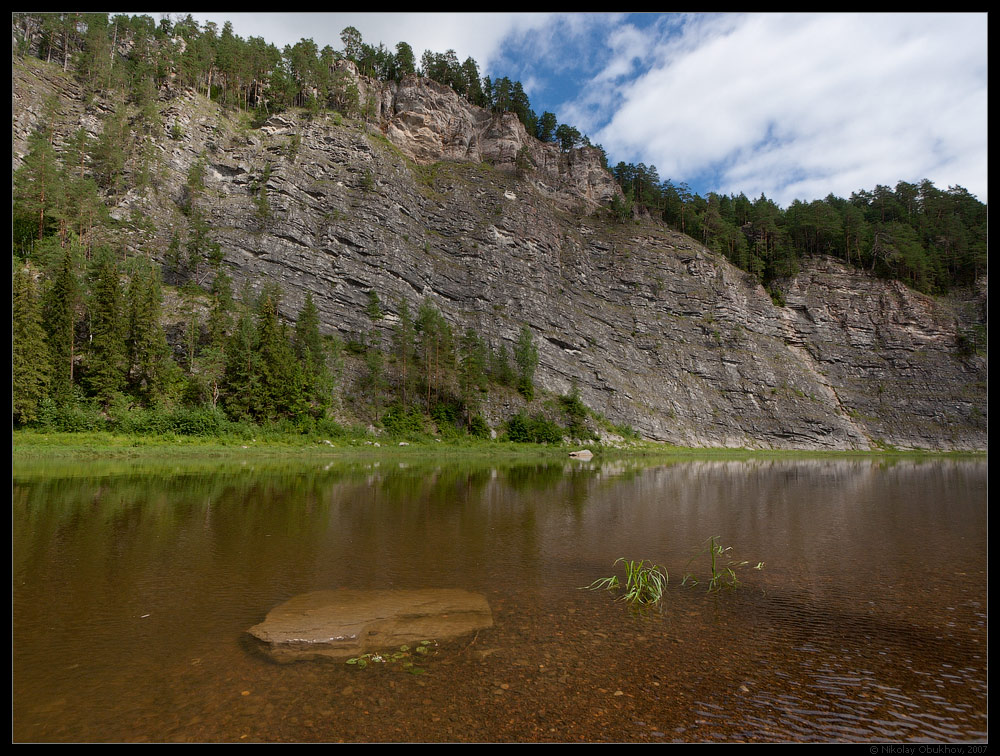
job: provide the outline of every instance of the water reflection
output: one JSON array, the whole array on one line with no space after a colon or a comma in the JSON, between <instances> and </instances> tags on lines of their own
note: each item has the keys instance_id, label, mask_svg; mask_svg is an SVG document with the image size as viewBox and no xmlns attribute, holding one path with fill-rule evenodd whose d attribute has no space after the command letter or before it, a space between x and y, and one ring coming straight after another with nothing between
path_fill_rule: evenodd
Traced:
<instances>
[{"instance_id":1,"label":"water reflection","mask_svg":"<svg viewBox=\"0 0 1000 756\"><path fill-rule=\"evenodd\" d=\"M212 461L199 465L109 465L14 470L12 515L14 740L816 740L985 740L986 548L986 462L853 459L642 462L453 463L387 455L382 458L313 463ZM277 670L244 653L239 638L272 607L301 592L335 588L464 588L488 595L497 627L442 650L441 663L426 680L353 675L339 667L307 665ZM618 557L654 559L672 576L663 615L634 618L608 595L576 590L605 575ZM743 591L718 596L678 586L684 570L707 568L692 556L712 534L764 569L747 576Z\"/></svg>"}]
</instances>

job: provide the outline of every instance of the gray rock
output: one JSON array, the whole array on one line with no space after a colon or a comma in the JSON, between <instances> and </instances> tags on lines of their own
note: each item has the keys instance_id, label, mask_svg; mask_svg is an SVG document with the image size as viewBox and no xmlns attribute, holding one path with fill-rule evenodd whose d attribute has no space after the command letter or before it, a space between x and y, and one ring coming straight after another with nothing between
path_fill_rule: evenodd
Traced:
<instances>
[{"instance_id":1,"label":"gray rock","mask_svg":"<svg viewBox=\"0 0 1000 756\"><path fill-rule=\"evenodd\" d=\"M344 659L374 651L395 649L404 644L415 644L425 640L441 640L461 636L493 625L492 613L484 595L457 589L424 589L420 590L330 590L313 592L294 597L270 611L263 622L249 629L249 634L259 642L260 649L273 660L283 663L308 659Z\"/></svg>"},{"instance_id":2,"label":"gray rock","mask_svg":"<svg viewBox=\"0 0 1000 756\"><path fill-rule=\"evenodd\" d=\"M576 382L583 403L615 425L630 427L646 438L683 446L818 449L871 449L882 445L936 449L986 449L988 440L987 360L958 350L960 333L986 324L987 279L965 297L929 297L826 257L805 258L797 275L782 286L787 307L777 307L757 281L692 239L647 219L612 224L602 206L620 191L593 147L568 151L528 136L514 114L489 114L436 82L411 76L398 83L368 81L347 62L341 64L377 109L372 123L286 112L250 132L204 97L182 89L160 102L165 123L182 123L182 139L164 138L156 187L121 197L113 215L148 220L148 228L121 229L126 252L163 258L174 233L185 239L189 220L178 208L190 168L200 159L206 160L205 189L198 206L208 217L236 291L274 281L283 287L282 316L291 322L311 292L325 333L348 339L371 328L365 312L366 295L374 288L388 311L405 299L412 312L427 297L459 334L472 327L494 348L512 351L522 324L530 326L540 353L535 383L549 392L566 394ZM43 64L29 68L13 65L13 168L19 167L49 94L62 102L55 142L61 147L80 125L95 133L100 126L68 79ZM491 393L482 413L492 428L524 408L518 397ZM254 187L266 175L267 213L262 213ZM182 314L167 324L169 333L185 333ZM383 343L389 343L392 316L380 322Z\"/></svg>"}]
</instances>

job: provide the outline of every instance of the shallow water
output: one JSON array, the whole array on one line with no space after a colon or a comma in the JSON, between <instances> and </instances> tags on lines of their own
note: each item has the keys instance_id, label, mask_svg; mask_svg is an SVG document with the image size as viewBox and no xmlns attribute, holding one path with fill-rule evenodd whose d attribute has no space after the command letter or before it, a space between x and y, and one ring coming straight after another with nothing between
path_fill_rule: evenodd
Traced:
<instances>
[{"instance_id":1,"label":"shallow water","mask_svg":"<svg viewBox=\"0 0 1000 756\"><path fill-rule=\"evenodd\" d=\"M375 462L64 467L14 470L12 518L13 741L915 741L987 741L987 608L986 461L857 459L509 464L433 463L387 457ZM260 657L245 643L245 631L276 605L301 592L335 588L462 588L484 593L493 609L495 627L437 646L416 675L397 663L366 667L319 661L279 666ZM637 614L606 592L577 589L614 572L613 561L620 557L652 559L670 571L663 611ZM708 555L695 556L713 534L746 561L739 590L707 594ZM680 586L686 570L702 581L696 587Z\"/></svg>"}]
</instances>

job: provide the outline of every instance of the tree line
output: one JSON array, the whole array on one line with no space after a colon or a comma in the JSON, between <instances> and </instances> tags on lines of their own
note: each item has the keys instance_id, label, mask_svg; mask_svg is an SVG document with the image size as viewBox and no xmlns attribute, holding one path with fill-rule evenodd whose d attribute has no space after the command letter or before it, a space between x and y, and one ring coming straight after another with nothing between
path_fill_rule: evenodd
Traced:
<instances>
[{"instance_id":1,"label":"tree line","mask_svg":"<svg viewBox=\"0 0 1000 756\"><path fill-rule=\"evenodd\" d=\"M520 81L481 75L478 63L471 56L460 62L453 49L442 53L425 50L418 60L411 46L403 41L390 50L383 44L366 44L357 28L347 27L340 33L341 51L307 38L281 49L259 37L242 38L234 32L231 22L198 24L191 15L154 19L148 15L66 12L58 13L14 13L13 21L19 55L32 54L74 72L88 93L117 93L120 101L155 102L157 90L169 84L195 89L223 106L252 112L262 118L294 106L317 112L331 109L348 116L372 116L375 103L363 100L356 85L336 63L342 60L352 61L363 76L382 81L398 80L414 73L448 86L475 105L499 113L514 112L530 135L568 150L591 142L570 124L559 124L553 112L535 113Z\"/></svg>"},{"instance_id":2,"label":"tree line","mask_svg":"<svg viewBox=\"0 0 1000 756\"><path fill-rule=\"evenodd\" d=\"M917 184L899 181L894 189L887 186L854 192L846 199L830 194L825 199L808 202L797 200L784 210L763 194L753 201L744 195L697 194L686 184L660 179L655 166L618 163L611 171L624 192L625 200L613 203L611 211L621 223L639 211L658 217L677 230L695 238L768 286L797 273L799 260L808 255L832 255L875 274L901 281L924 293L943 293L953 288L973 284L987 269L987 206L958 185L941 191L926 179Z\"/></svg>"},{"instance_id":3,"label":"tree line","mask_svg":"<svg viewBox=\"0 0 1000 756\"><path fill-rule=\"evenodd\" d=\"M434 304L425 298L414 314L406 301L397 302L392 326L384 327L385 311L376 291L369 291L365 310L370 327L346 341L320 334L319 310L309 293L292 323L281 318L282 289L273 283L234 298L231 279L219 263L215 264L208 292L190 281L177 289L184 332L169 342L163 324L163 285L159 267L142 255L130 259L106 246L87 252L76 242L55 248L47 261L12 258L12 421L19 426L38 425L64 430L81 430L110 419L147 411L191 422L192 411L203 425L207 415L217 431L221 420L249 426L277 425L296 433L322 427L350 399L354 414L394 432L419 432L433 419L439 432L490 436L481 412L490 391L504 385L532 400L538 353L530 327L523 326L512 350L502 343L493 348L471 327L458 335ZM342 380L344 353L355 356L361 369L353 386Z\"/></svg>"},{"instance_id":4,"label":"tree line","mask_svg":"<svg viewBox=\"0 0 1000 756\"><path fill-rule=\"evenodd\" d=\"M16 424L81 429L109 417L134 418L144 412L181 417L199 427L225 421L256 425L282 423L295 430L323 424L351 390L361 391L363 407L377 424L415 426L432 416L439 428L458 427L477 434L489 433L480 411L491 386L511 386L531 400L538 357L529 328L524 328L512 353L502 344L491 350L472 329L455 336L447 320L427 301L413 317L406 302L397 303L398 323L388 340L382 338L381 307L375 292L368 294L371 329L346 345L365 365L360 387L337 385L337 368L343 348L336 339L321 338L317 309L309 297L292 326L278 316L282 294L273 287L237 298L223 264L223 250L213 236L204 208L204 159L191 165L178 207L187 221L172 236L158 266L144 252L130 257L115 236L121 223L142 231L143 218L111 219L107 206L127 191L143 192L157 181L154 140L165 132L156 106L144 108L137 96L111 92L112 109L96 139L81 128L56 145L57 101L47 101L40 127L29 136L27 156L13 177L12 240L13 419ZM100 14L79 39L79 25L51 26L38 49L39 55L83 63L95 29L109 30ZM165 276L185 318L184 333L167 339L161 322ZM267 215L266 169L254 184L259 215ZM115 17L113 39L127 40L136 18ZM74 38L82 47L76 57L63 57L60 45L72 45ZM229 91L223 70L212 75L224 91ZM149 23L137 27L156 34ZM118 75L128 70L119 60Z\"/></svg>"},{"instance_id":5,"label":"tree line","mask_svg":"<svg viewBox=\"0 0 1000 756\"><path fill-rule=\"evenodd\" d=\"M80 129L56 142L57 103L46 103L41 128L29 137L28 154L13 178L13 419L20 425L58 417L65 425L85 405L106 416L125 408L184 408L237 422L307 425L325 420L349 388L337 383L337 363L344 350L364 363L363 393L373 419L388 426L418 422L425 417L474 433L484 432L481 409L491 386L512 386L530 400L537 357L529 330L523 328L515 350L488 347L474 331L457 334L427 301L412 314L406 302L394 302L395 324L386 334L377 293L368 293L369 330L343 345L319 335L317 311L308 299L292 325L278 317L282 292L268 287L259 295L236 297L201 205L204 165L196 162L188 175L181 208L187 219L186 234L173 236L161 270L141 255L128 258L116 241L108 207L128 191L143 192L161 181L159 138L182 138L177 124L163 124L158 101L163 86L191 87L227 107L261 116L294 106L364 117L371 108L336 62L349 59L364 75L387 80L420 73L450 87L479 107L516 114L530 134L568 150L590 141L551 113L535 114L520 82L481 76L475 60L425 51L419 62L405 41L392 50L367 44L352 26L341 32L342 52L304 39L281 50L259 38L241 39L228 24L199 26L193 19L84 13L16 13L13 17L18 54L35 56L74 74L89 95L108 104L99 137ZM623 222L642 210L699 240L755 276L780 298L775 282L794 274L803 255L830 254L880 275L895 277L922 291L939 292L975 281L986 269L986 207L959 186L940 191L931 182L907 183L781 208L764 196L696 194L685 184L660 179L654 166L620 163L611 170L625 196L612 202L611 213ZM169 347L161 322L164 274L177 287L187 323L182 338ZM267 213L266 176L255 184L260 217ZM531 435L530 421L515 424ZM141 227L142 217L125 221Z\"/></svg>"}]
</instances>

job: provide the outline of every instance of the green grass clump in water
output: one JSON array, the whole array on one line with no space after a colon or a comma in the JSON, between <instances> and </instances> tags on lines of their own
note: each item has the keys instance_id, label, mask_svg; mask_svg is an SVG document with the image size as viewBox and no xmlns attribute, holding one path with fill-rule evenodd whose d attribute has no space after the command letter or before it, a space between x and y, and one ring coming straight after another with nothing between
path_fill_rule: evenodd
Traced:
<instances>
[{"instance_id":1,"label":"green grass clump in water","mask_svg":"<svg viewBox=\"0 0 1000 756\"><path fill-rule=\"evenodd\" d=\"M732 547L723 547L719 540L721 536L713 536L706 540L704 548L693 557L689 564L706 552L709 554L711 574L708 584L708 592L715 592L725 588L734 591L742 585L736 571L748 565L748 561L736 561L731 557ZM682 585L697 586L698 582L690 572L683 577ZM760 570L764 567L764 562L758 562L754 569Z\"/></svg>"},{"instance_id":2,"label":"green grass clump in water","mask_svg":"<svg viewBox=\"0 0 1000 756\"><path fill-rule=\"evenodd\" d=\"M663 567L644 560L627 560L622 556L614 564L624 563L626 573L624 591L620 599L634 605L659 606L669 579L667 571ZM591 590L603 589L610 590L619 590L622 586L617 574L609 577L600 579L585 588Z\"/></svg>"}]
</instances>

